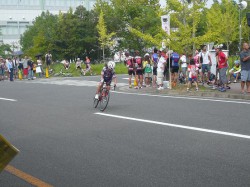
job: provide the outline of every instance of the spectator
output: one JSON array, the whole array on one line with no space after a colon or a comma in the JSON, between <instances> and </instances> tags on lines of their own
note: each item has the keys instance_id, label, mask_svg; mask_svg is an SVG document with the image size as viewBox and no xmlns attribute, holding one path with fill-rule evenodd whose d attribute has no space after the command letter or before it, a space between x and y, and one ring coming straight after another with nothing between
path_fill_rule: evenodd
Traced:
<instances>
[{"instance_id":1,"label":"spectator","mask_svg":"<svg viewBox=\"0 0 250 187\"><path fill-rule=\"evenodd\" d=\"M13 62L13 75L15 79L17 78L18 68L17 68L19 63L19 59L16 57L14 57Z\"/></svg>"},{"instance_id":2,"label":"spectator","mask_svg":"<svg viewBox=\"0 0 250 187\"><path fill-rule=\"evenodd\" d=\"M143 68L142 57L139 55L139 51L137 50L136 49L135 54L134 61L136 73L136 81L138 84L139 85L134 88L142 88L143 84Z\"/></svg>"},{"instance_id":3,"label":"spectator","mask_svg":"<svg viewBox=\"0 0 250 187\"><path fill-rule=\"evenodd\" d=\"M133 74L135 77L134 65L133 61L133 57L128 54L130 53L126 52L125 53L125 60L124 62L126 66L128 69L129 81L128 79L129 84L129 88L132 88L131 82L132 76Z\"/></svg>"},{"instance_id":4,"label":"spectator","mask_svg":"<svg viewBox=\"0 0 250 187\"><path fill-rule=\"evenodd\" d=\"M222 52L222 46L218 46L214 49L216 50L218 66L219 72L219 76L220 84L219 91L224 92L226 91L226 86L228 82L226 73L228 68L227 60L228 60L227 56Z\"/></svg>"},{"instance_id":5,"label":"spectator","mask_svg":"<svg viewBox=\"0 0 250 187\"><path fill-rule=\"evenodd\" d=\"M64 60L61 62L64 66L65 69L68 70L70 66L70 65L69 61L65 59L66 60Z\"/></svg>"},{"instance_id":6,"label":"spectator","mask_svg":"<svg viewBox=\"0 0 250 187\"><path fill-rule=\"evenodd\" d=\"M21 81L23 78L23 62L20 58L18 65L18 76Z\"/></svg>"},{"instance_id":7,"label":"spectator","mask_svg":"<svg viewBox=\"0 0 250 187\"><path fill-rule=\"evenodd\" d=\"M77 70L79 67L80 71L82 69L81 65L81 61L80 58L77 58L76 64L76 68Z\"/></svg>"},{"instance_id":8,"label":"spectator","mask_svg":"<svg viewBox=\"0 0 250 187\"><path fill-rule=\"evenodd\" d=\"M91 62L88 56L86 56L85 65L86 63L86 69L85 69L82 71L84 76L85 74L86 76L87 71L88 73L89 71L92 76L92 71L90 63L91 63Z\"/></svg>"},{"instance_id":9,"label":"spectator","mask_svg":"<svg viewBox=\"0 0 250 187\"><path fill-rule=\"evenodd\" d=\"M52 55L49 50L48 52L45 56L45 62L48 69L50 69L50 66L52 62Z\"/></svg>"},{"instance_id":10,"label":"spectator","mask_svg":"<svg viewBox=\"0 0 250 187\"><path fill-rule=\"evenodd\" d=\"M207 51L207 47L208 46L204 45L201 52L200 51L199 58L199 63L201 64L202 72L202 83L204 86L204 80L205 82L204 75L205 77L205 72L207 72L207 80L210 81L208 80L210 76L210 71L212 64L211 57L209 53L209 51Z\"/></svg>"},{"instance_id":11,"label":"spectator","mask_svg":"<svg viewBox=\"0 0 250 187\"><path fill-rule=\"evenodd\" d=\"M241 68L241 93L245 94L243 93L245 93L244 87L245 89L245 83L247 88L247 93L250 93L250 51L249 44L245 42L244 44L243 42L243 50L240 54Z\"/></svg>"},{"instance_id":12,"label":"spectator","mask_svg":"<svg viewBox=\"0 0 250 187\"><path fill-rule=\"evenodd\" d=\"M10 81L14 81L13 78L13 73L14 69L12 68L14 68L12 59L10 58L8 58L7 63L7 67L9 74Z\"/></svg>"},{"instance_id":13,"label":"spectator","mask_svg":"<svg viewBox=\"0 0 250 187\"><path fill-rule=\"evenodd\" d=\"M33 62L31 58L29 58L28 61L28 80L33 80L34 79L33 76Z\"/></svg>"},{"instance_id":14,"label":"spectator","mask_svg":"<svg viewBox=\"0 0 250 187\"><path fill-rule=\"evenodd\" d=\"M229 83L231 82L231 78L232 76L236 79L233 81L235 84L240 77L241 68L240 65L240 61L238 60L237 59L234 63L234 65L232 69L230 70L229 71Z\"/></svg>"},{"instance_id":15,"label":"spectator","mask_svg":"<svg viewBox=\"0 0 250 187\"><path fill-rule=\"evenodd\" d=\"M37 72L39 77L41 78L43 74L42 60L41 57L38 57L37 62L37 66L38 64L37 69L38 71Z\"/></svg>"},{"instance_id":16,"label":"spectator","mask_svg":"<svg viewBox=\"0 0 250 187\"><path fill-rule=\"evenodd\" d=\"M178 53L177 52L173 52L171 55L171 72L172 76L171 74L172 78L172 87L175 87L177 84L178 77L179 65L179 61L180 57Z\"/></svg>"},{"instance_id":17,"label":"spectator","mask_svg":"<svg viewBox=\"0 0 250 187\"><path fill-rule=\"evenodd\" d=\"M25 58L23 60L23 72L24 78L27 78L28 76L28 59L26 55Z\"/></svg>"},{"instance_id":18,"label":"spectator","mask_svg":"<svg viewBox=\"0 0 250 187\"><path fill-rule=\"evenodd\" d=\"M146 87L150 87L150 80L152 77L152 64L150 58L150 56L147 52L144 56L143 66L145 67L144 69L145 79Z\"/></svg>"},{"instance_id":19,"label":"spectator","mask_svg":"<svg viewBox=\"0 0 250 187\"><path fill-rule=\"evenodd\" d=\"M1 57L0 58L0 81L1 81L5 79L5 71L6 67L4 59Z\"/></svg>"},{"instance_id":20,"label":"spectator","mask_svg":"<svg viewBox=\"0 0 250 187\"><path fill-rule=\"evenodd\" d=\"M180 58L181 70L181 71L184 77L184 82L186 82L187 67L187 59L185 54L184 52Z\"/></svg>"},{"instance_id":21,"label":"spectator","mask_svg":"<svg viewBox=\"0 0 250 187\"><path fill-rule=\"evenodd\" d=\"M158 51L159 61L158 59L157 70L157 78L158 90L162 90L164 89L163 86L164 70L165 70L166 61L164 57L163 55L162 57L161 51Z\"/></svg>"},{"instance_id":22,"label":"spectator","mask_svg":"<svg viewBox=\"0 0 250 187\"><path fill-rule=\"evenodd\" d=\"M154 52L152 55L153 69L153 77L152 86L155 87L156 87L157 72L157 66L159 59L159 57L157 51L158 51L155 47Z\"/></svg>"},{"instance_id":23,"label":"spectator","mask_svg":"<svg viewBox=\"0 0 250 187\"><path fill-rule=\"evenodd\" d=\"M188 80L187 91L189 91L191 86L192 82L194 82L196 87L196 91L198 91L198 87L197 76L198 75L197 72L198 68L195 63L194 58L193 60L192 56L188 57L190 58L190 60L188 68Z\"/></svg>"}]
</instances>

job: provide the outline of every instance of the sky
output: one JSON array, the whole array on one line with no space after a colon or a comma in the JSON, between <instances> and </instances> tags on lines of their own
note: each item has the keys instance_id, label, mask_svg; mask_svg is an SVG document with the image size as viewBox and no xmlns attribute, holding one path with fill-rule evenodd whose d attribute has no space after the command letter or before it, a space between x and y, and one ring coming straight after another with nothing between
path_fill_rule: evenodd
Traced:
<instances>
[{"instance_id":1,"label":"sky","mask_svg":"<svg viewBox=\"0 0 250 187\"><path fill-rule=\"evenodd\" d=\"M208 0L207 6L210 7L212 5L213 1L214 0ZM162 5L166 4L166 0L160 0L160 4Z\"/></svg>"}]
</instances>

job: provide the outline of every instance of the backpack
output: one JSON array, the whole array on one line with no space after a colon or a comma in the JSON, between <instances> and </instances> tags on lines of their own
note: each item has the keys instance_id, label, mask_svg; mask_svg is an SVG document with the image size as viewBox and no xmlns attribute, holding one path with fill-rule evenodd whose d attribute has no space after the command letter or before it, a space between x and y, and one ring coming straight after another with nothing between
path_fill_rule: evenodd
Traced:
<instances>
[{"instance_id":1,"label":"backpack","mask_svg":"<svg viewBox=\"0 0 250 187\"><path fill-rule=\"evenodd\" d=\"M138 69L142 68L142 58L138 56L136 57L135 58L135 63L136 63L138 67L137 66Z\"/></svg>"},{"instance_id":2,"label":"backpack","mask_svg":"<svg viewBox=\"0 0 250 187\"><path fill-rule=\"evenodd\" d=\"M129 69L133 69L133 65L132 58L130 58L126 60L126 63L129 67Z\"/></svg>"}]
</instances>

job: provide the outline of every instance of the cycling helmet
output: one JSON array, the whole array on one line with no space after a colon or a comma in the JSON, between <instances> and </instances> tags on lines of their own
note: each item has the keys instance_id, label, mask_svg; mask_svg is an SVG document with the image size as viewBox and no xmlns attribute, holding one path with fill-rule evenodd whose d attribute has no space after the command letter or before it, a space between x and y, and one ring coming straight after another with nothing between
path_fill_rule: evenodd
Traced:
<instances>
[{"instance_id":1,"label":"cycling helmet","mask_svg":"<svg viewBox=\"0 0 250 187\"><path fill-rule=\"evenodd\" d=\"M109 61L107 65L108 68L110 69L114 69L115 67L115 62L113 61Z\"/></svg>"}]
</instances>

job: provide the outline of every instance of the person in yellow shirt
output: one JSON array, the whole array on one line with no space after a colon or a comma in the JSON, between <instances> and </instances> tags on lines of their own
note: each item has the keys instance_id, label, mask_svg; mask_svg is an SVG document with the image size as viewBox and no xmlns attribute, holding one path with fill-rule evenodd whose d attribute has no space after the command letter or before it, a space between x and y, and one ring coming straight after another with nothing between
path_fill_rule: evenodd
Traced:
<instances>
[{"instance_id":1,"label":"person in yellow shirt","mask_svg":"<svg viewBox=\"0 0 250 187\"><path fill-rule=\"evenodd\" d=\"M230 82L232 75L235 79L234 82L235 84L240 76L241 68L239 60L236 60L234 63L234 64L233 68L229 70L229 74L230 78L229 76L229 82Z\"/></svg>"}]
</instances>

